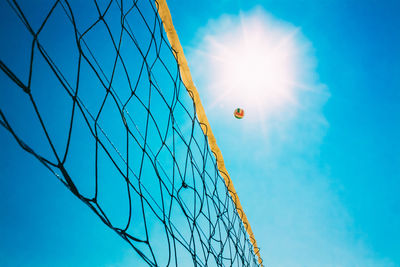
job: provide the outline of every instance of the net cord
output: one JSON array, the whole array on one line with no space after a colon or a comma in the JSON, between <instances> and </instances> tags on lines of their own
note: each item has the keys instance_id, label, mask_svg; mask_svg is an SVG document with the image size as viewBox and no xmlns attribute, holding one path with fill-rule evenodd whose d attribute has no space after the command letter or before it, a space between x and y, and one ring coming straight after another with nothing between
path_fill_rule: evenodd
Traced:
<instances>
[{"instance_id":1,"label":"net cord","mask_svg":"<svg viewBox=\"0 0 400 267\"><path fill-rule=\"evenodd\" d=\"M178 63L182 80L188 92L194 103L197 116L203 132L207 137L208 142L211 149L216 158L217 166L221 176L224 178L225 184L231 196L237 211L248 234L253 247L254 252L258 259L258 263L263 267L263 263L257 243L249 222L240 202L232 181L225 166L222 154L216 142L216 139L213 133L201 102L199 94L195 85L194 85L187 61L185 56L176 31L173 24L172 19L166 0L155 0L159 15L163 23L164 29L167 35L167 37L174 52L174 55Z\"/></svg>"}]
</instances>

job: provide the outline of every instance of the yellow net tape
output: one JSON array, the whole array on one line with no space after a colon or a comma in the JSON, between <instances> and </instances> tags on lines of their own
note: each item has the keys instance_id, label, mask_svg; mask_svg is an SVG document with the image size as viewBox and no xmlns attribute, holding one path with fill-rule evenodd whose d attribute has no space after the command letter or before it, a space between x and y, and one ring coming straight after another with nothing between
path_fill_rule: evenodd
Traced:
<instances>
[{"instance_id":1,"label":"yellow net tape","mask_svg":"<svg viewBox=\"0 0 400 267\"><path fill-rule=\"evenodd\" d=\"M182 80L190 96L194 102L198 118L204 133L208 138L209 145L213 153L215 154L218 168L221 175L224 179L226 185L236 207L238 213L248 234L259 263L261 267L263 266L262 261L256 241L249 222L244 212L233 184L227 171L225 165L222 154L216 143L216 140L213 134L203 107L200 100L199 94L195 86L191 76L190 70L177 34L173 25L171 15L166 0L155 0L157 8L170 44L175 52L174 55L178 63Z\"/></svg>"}]
</instances>

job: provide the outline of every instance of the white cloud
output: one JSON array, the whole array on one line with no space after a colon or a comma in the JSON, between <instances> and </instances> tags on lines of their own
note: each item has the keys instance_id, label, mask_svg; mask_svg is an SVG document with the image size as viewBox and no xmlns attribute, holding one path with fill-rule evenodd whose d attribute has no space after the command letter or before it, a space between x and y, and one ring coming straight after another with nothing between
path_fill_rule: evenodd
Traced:
<instances>
[{"instance_id":1,"label":"white cloud","mask_svg":"<svg viewBox=\"0 0 400 267\"><path fill-rule=\"evenodd\" d=\"M200 30L191 47L186 48L191 69L212 127L243 205L251 223L267 266L393 266L390 261L376 256L368 244L361 238L355 235L352 219L340 197L340 185L329 173L329 166L319 160L320 147L329 125L321 110L329 97L329 89L319 82L316 70L316 61L311 43L301 34L301 29L272 17L259 7L249 12L243 12L238 15L223 15L218 19L212 20ZM232 114L235 107L244 107L247 113L243 121L234 119Z\"/></svg>"},{"instance_id":2,"label":"white cloud","mask_svg":"<svg viewBox=\"0 0 400 267\"><path fill-rule=\"evenodd\" d=\"M312 69L315 64L312 57L308 55L311 45L300 33L300 29L279 21L267 15L259 8L250 13L243 13L236 17L225 15L217 20L211 20L205 28L200 30L195 50L191 51L191 64L196 76L201 77L199 86L206 89L208 110L227 108L231 110L237 107L243 107L249 113L246 117L251 121L268 119L272 117L292 115L293 110L299 108L298 97L303 91L315 89Z\"/></svg>"}]
</instances>

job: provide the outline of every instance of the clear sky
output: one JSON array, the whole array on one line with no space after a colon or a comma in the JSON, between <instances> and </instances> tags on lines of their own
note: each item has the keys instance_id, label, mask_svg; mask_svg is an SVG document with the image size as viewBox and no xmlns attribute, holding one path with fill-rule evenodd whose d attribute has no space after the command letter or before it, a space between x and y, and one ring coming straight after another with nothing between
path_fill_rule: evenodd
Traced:
<instances>
[{"instance_id":1,"label":"clear sky","mask_svg":"<svg viewBox=\"0 0 400 267\"><path fill-rule=\"evenodd\" d=\"M400 5L399 1L313 1L309 0L231 1L188 1L168 0L171 14L212 127L241 201L253 229L265 263L269 266L400 266L400 154L400 92L400 41L398 12ZM7 130L0 127L0 266L135 266L136 259L130 247L113 232L106 228L96 216L35 159L20 148ZM22 94L10 93L2 75L0 89L0 108L24 108L25 103L13 103ZM0 22L2 41L9 30L3 7ZM235 107L243 107L246 113L244 120L236 120L232 114ZM3 52L22 45L10 38L6 38L11 41L2 43ZM32 123L29 116L15 115L21 123ZM12 61L9 55L0 52L0 59Z\"/></svg>"}]
</instances>

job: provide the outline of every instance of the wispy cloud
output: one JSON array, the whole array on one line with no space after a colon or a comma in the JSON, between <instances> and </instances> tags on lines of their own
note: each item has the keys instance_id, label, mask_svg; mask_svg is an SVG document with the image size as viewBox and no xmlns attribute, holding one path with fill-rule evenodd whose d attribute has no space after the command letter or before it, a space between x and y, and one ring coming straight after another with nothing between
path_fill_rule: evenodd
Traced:
<instances>
[{"instance_id":1,"label":"wispy cloud","mask_svg":"<svg viewBox=\"0 0 400 267\"><path fill-rule=\"evenodd\" d=\"M320 82L316 70L316 60L311 42L302 34L301 29L273 17L260 8L234 15L224 15L208 23L204 28L200 29L192 47L187 48L190 66L212 126L243 205L251 223L267 266L394 266L389 260L379 258L362 238L356 236L351 216L340 197L340 184L330 175L328 163L320 161L320 148L329 125L322 110L330 95L328 87ZM247 114L242 122L234 119L232 113L235 107L244 107Z\"/></svg>"}]
</instances>

